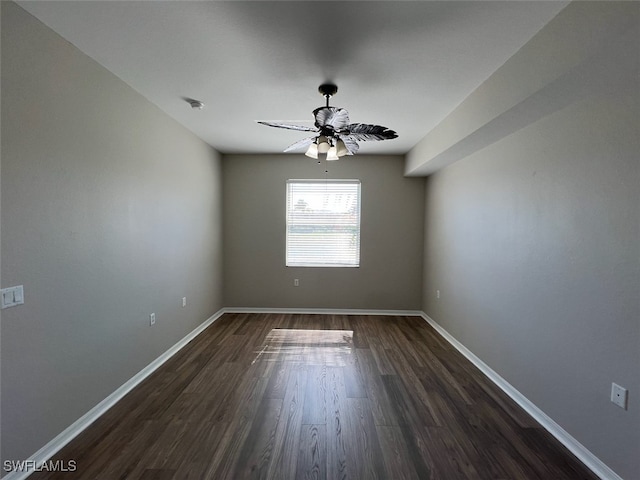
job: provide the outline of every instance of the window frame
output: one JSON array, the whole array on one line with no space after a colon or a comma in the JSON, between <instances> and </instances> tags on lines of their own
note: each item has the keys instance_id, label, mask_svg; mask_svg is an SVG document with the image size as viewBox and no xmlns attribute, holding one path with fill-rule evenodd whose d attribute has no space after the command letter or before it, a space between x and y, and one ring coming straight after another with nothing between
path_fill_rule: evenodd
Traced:
<instances>
[{"instance_id":1,"label":"window frame","mask_svg":"<svg viewBox=\"0 0 640 480\"><path fill-rule=\"evenodd\" d=\"M295 268L359 268L361 263L361 215L362 193L362 182L358 179L288 179L286 182L285 209L285 266ZM350 184L357 186L356 193L356 197L355 214L356 218L354 224L344 223L323 224L326 226L347 226L351 225L356 227L356 238L355 257L353 262L338 262L340 261L324 262L320 260L324 257L320 256L312 261L300 261L290 257L291 244L290 239L290 227L293 225L306 225L303 223L290 222L291 210L290 197L292 194L292 185L310 184L320 186L332 185L336 186Z\"/></svg>"}]
</instances>

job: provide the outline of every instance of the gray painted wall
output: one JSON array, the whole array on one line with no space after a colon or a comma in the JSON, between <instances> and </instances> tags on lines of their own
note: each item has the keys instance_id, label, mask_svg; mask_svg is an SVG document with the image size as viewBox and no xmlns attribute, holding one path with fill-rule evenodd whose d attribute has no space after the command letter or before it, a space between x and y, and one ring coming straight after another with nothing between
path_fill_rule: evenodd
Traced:
<instances>
[{"instance_id":1,"label":"gray painted wall","mask_svg":"<svg viewBox=\"0 0 640 480\"><path fill-rule=\"evenodd\" d=\"M221 171L219 155L114 76L15 5L2 1L2 287L24 284L26 305L2 311L2 459L24 460L222 307ZM148 314L156 312L157 324L150 328ZM186 308L181 307L182 296L189 298Z\"/></svg>"},{"instance_id":2,"label":"gray painted wall","mask_svg":"<svg viewBox=\"0 0 640 480\"><path fill-rule=\"evenodd\" d=\"M324 178L325 167L302 155L243 156L226 154L223 158L224 200L224 294L225 306L303 308L396 309L419 309L421 301L423 228L424 220L424 178L403 178L403 158L390 156L363 156L344 157L339 161L330 163L328 178L361 179L361 266L357 268L297 268L285 266L285 211L287 179ZM300 287L294 287L294 278L300 279Z\"/></svg>"},{"instance_id":3,"label":"gray painted wall","mask_svg":"<svg viewBox=\"0 0 640 480\"><path fill-rule=\"evenodd\" d=\"M617 14L607 15L606 4L575 6L577 18L565 10L569 24L598 26L593 18L608 19L598 28L583 29L593 44L553 35L527 45L514 59L518 68L501 72L500 82L482 85L483 95L455 112L456 119L477 119L485 105L495 105L492 95L526 85L532 92L511 96L498 123L493 112L466 133L470 140L447 156L430 150L428 138L409 155L411 172L427 158L464 159L429 178L424 202L424 179L403 178L402 158L356 156L332 164L330 178L360 178L363 183L362 267L357 269L294 269L284 267L284 207L286 178L321 178L324 174L313 161L297 156L228 156L221 163L217 154L110 74L14 5L2 1L2 286L25 284L26 305L2 311L2 459L22 459L30 455L222 306L423 309L623 477L636 478L640 430L637 395L640 390L640 312L638 124L640 107L633 69L610 68L637 52L637 35L627 37L612 60L609 51L595 57L612 63L597 63L558 49L568 44L588 50L600 46ZM611 380L630 388L630 406L626 412L608 402ZM539 70L545 72L540 83L523 81ZM222 292L222 225L224 229L224 303ZM149 312L159 315L155 328L148 327ZM562 70L565 60L583 69ZM225 217L221 216L223 178ZM178 306L186 294L189 307ZM555 52L548 61L538 55Z\"/></svg>"},{"instance_id":4,"label":"gray painted wall","mask_svg":"<svg viewBox=\"0 0 640 480\"><path fill-rule=\"evenodd\" d=\"M638 86L638 4L593 4L585 2L561 13L565 28L553 30L558 48L564 46L561 35L587 35L597 30L578 31L598 18L617 26L608 37L602 26L598 32L599 38L624 39L605 56L596 51L563 74L561 82L552 83L535 97L533 121L524 121L501 137L479 138L480 148L454 164L428 177L426 189L425 256L423 310L616 472L625 479L639 479L640 465L640 166L640 102ZM567 52L543 51L528 46L506 65L501 77L489 79L481 94L518 89L518 77L530 74L522 65L545 62L542 54L556 57ZM629 389L629 409L624 411L609 401L612 381ZM475 115L482 98L473 98L456 111L455 116ZM534 42L542 46L549 38L544 30ZM531 108L515 118L526 120Z\"/></svg>"}]
</instances>

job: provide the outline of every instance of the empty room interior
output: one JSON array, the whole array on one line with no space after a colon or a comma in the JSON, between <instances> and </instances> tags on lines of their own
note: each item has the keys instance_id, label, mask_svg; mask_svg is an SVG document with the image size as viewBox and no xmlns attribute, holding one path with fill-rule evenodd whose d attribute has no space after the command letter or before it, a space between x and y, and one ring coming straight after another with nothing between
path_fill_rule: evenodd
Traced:
<instances>
[{"instance_id":1,"label":"empty room interior","mask_svg":"<svg viewBox=\"0 0 640 480\"><path fill-rule=\"evenodd\" d=\"M375 479L640 480L640 3L635 1L513 2L473 1L298 1L120 2L1 1L1 212L0 445L3 479Z\"/></svg>"}]
</instances>

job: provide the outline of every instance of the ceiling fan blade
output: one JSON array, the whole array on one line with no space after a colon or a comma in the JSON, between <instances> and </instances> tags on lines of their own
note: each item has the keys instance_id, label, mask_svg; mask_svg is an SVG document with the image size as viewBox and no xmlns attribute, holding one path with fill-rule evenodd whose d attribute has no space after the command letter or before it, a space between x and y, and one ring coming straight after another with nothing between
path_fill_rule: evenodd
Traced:
<instances>
[{"instance_id":1,"label":"ceiling fan blade","mask_svg":"<svg viewBox=\"0 0 640 480\"><path fill-rule=\"evenodd\" d=\"M319 128L326 127L330 127L335 131L344 130L349 124L349 117L348 111L342 108L330 107L319 107L313 111L315 118L315 125Z\"/></svg>"},{"instance_id":2,"label":"ceiling fan blade","mask_svg":"<svg viewBox=\"0 0 640 480\"><path fill-rule=\"evenodd\" d=\"M337 137L344 142L345 146L348 151L348 155L352 155L356 154L359 149L359 146L355 139L349 135L347 135L341 136Z\"/></svg>"},{"instance_id":3,"label":"ceiling fan blade","mask_svg":"<svg viewBox=\"0 0 640 480\"><path fill-rule=\"evenodd\" d=\"M289 124L274 122L257 121L257 123L273 127L301 131L314 132L318 132L317 128L299 125Z\"/></svg>"},{"instance_id":4,"label":"ceiling fan blade","mask_svg":"<svg viewBox=\"0 0 640 480\"><path fill-rule=\"evenodd\" d=\"M380 140L393 139L398 137L396 132L385 127L376 125L356 123L354 124L348 125L349 135L356 140L363 141Z\"/></svg>"},{"instance_id":5,"label":"ceiling fan blade","mask_svg":"<svg viewBox=\"0 0 640 480\"><path fill-rule=\"evenodd\" d=\"M312 136L313 137L308 137L294 143L287 147L283 152L287 152L303 148L307 148L314 141L316 137Z\"/></svg>"}]
</instances>

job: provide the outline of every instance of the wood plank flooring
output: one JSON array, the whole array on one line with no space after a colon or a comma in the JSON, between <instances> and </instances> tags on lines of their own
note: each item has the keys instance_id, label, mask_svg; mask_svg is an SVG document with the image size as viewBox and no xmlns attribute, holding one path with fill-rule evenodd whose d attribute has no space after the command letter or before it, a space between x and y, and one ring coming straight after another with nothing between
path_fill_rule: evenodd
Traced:
<instances>
[{"instance_id":1,"label":"wood plank flooring","mask_svg":"<svg viewBox=\"0 0 640 480\"><path fill-rule=\"evenodd\" d=\"M561 480L598 479L419 317L319 315L225 314L63 449L53 460L76 460L77 471L64 473L36 472L31 479L144 480L223 479L320 479L513 480L528 479Z\"/></svg>"}]
</instances>

